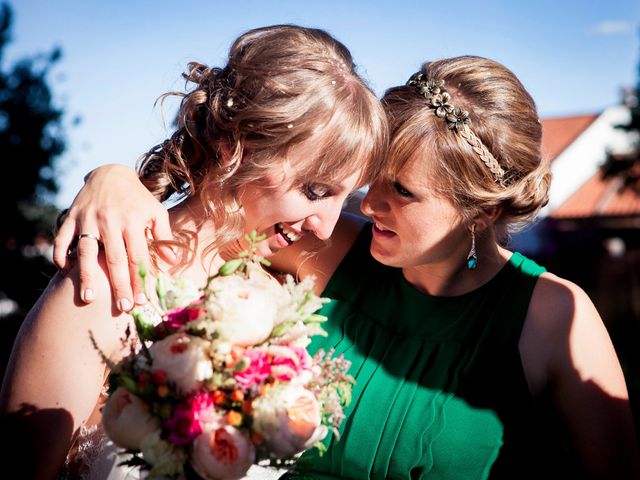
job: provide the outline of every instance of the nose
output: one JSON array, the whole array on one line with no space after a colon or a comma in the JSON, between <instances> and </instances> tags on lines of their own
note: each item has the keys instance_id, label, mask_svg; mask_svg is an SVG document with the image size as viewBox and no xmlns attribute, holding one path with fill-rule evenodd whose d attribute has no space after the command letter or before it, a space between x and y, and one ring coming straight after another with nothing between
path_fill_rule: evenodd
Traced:
<instances>
[{"instance_id":1,"label":"nose","mask_svg":"<svg viewBox=\"0 0 640 480\"><path fill-rule=\"evenodd\" d=\"M322 240L326 240L329 239L334 229L341 212L342 206L345 198L340 198L337 196L332 198L332 201L324 205L320 205L313 213L306 218L303 227L306 230L311 232L317 237Z\"/></svg>"},{"instance_id":2,"label":"nose","mask_svg":"<svg viewBox=\"0 0 640 480\"><path fill-rule=\"evenodd\" d=\"M370 187L360 206L361 210L366 216L370 217L378 213L388 210L388 205L384 193L384 188L381 181L375 181Z\"/></svg>"}]
</instances>

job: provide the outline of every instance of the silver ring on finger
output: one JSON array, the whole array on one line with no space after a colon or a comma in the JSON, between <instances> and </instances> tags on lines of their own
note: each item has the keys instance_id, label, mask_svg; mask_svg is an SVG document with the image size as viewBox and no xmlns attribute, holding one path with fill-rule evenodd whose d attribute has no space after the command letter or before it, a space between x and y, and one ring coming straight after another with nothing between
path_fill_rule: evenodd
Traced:
<instances>
[{"instance_id":1,"label":"silver ring on finger","mask_svg":"<svg viewBox=\"0 0 640 480\"><path fill-rule=\"evenodd\" d=\"M77 239L78 241L83 238L89 238L94 240L98 242L98 243L102 243L99 237L98 236L91 233L81 233L77 235Z\"/></svg>"}]
</instances>

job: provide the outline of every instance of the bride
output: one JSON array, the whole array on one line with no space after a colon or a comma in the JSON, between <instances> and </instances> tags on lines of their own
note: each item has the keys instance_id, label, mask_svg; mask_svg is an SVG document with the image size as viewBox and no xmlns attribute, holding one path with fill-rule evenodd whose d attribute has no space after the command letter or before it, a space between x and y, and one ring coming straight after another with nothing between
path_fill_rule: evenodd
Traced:
<instances>
[{"instance_id":1,"label":"bride","mask_svg":"<svg viewBox=\"0 0 640 480\"><path fill-rule=\"evenodd\" d=\"M240 36L230 48L228 65L215 69L192 62L184 76L195 88L182 96L177 129L170 138L143 156L139 169L141 180L160 199L165 200L177 192L183 200L170 210L170 223L178 241L177 267L171 267L171 250L155 248L157 268L203 284L209 273L216 270L230 255L243 249L243 234L254 229L268 237L259 246L261 255L270 255L308 234L326 240L332 231L348 193L372 180L380 168L387 138L386 120L380 103L355 72L349 50L324 31L293 26L273 26L252 30ZM100 349L115 362L128 352L122 339L133 326L129 311L133 302L118 296L112 298L106 267L120 260L108 251L99 257L102 270L92 281L92 289L80 290L81 280L77 266L55 276L25 320L15 344L0 396L0 408L3 415L3 437L11 439L11 447L3 449L7 465L21 465L21 478L54 478L59 474L74 478L105 478L115 463L98 428L103 387L108 371L90 339L90 331ZM85 231L76 237L81 255L97 252L101 241L97 232ZM111 478L127 476L125 470L115 469Z\"/></svg>"}]
</instances>

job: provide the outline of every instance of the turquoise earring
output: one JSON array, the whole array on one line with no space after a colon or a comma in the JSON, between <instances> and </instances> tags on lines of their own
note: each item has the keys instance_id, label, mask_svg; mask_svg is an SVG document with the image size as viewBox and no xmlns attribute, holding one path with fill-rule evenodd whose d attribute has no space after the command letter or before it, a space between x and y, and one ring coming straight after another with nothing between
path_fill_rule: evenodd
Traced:
<instances>
[{"instance_id":1,"label":"turquoise earring","mask_svg":"<svg viewBox=\"0 0 640 480\"><path fill-rule=\"evenodd\" d=\"M467 268L470 270L474 270L477 268L478 260L476 251L475 246L475 224L472 224L471 229L471 237L472 241L471 248L467 257Z\"/></svg>"}]
</instances>

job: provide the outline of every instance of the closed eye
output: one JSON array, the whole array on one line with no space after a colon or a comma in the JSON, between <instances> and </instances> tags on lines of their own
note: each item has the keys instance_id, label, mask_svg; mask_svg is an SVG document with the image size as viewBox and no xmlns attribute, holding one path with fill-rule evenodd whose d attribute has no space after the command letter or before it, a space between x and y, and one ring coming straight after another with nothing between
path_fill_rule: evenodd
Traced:
<instances>
[{"instance_id":1,"label":"closed eye","mask_svg":"<svg viewBox=\"0 0 640 480\"><path fill-rule=\"evenodd\" d=\"M393 181L393 187L396 192L397 193L401 196L409 198L413 197L413 194L404 188L399 182L395 181L394 183Z\"/></svg>"},{"instance_id":2,"label":"closed eye","mask_svg":"<svg viewBox=\"0 0 640 480\"><path fill-rule=\"evenodd\" d=\"M329 186L319 183L307 183L302 186L302 190L305 195L309 200L313 201L317 201L323 199L332 195L332 192Z\"/></svg>"}]
</instances>

